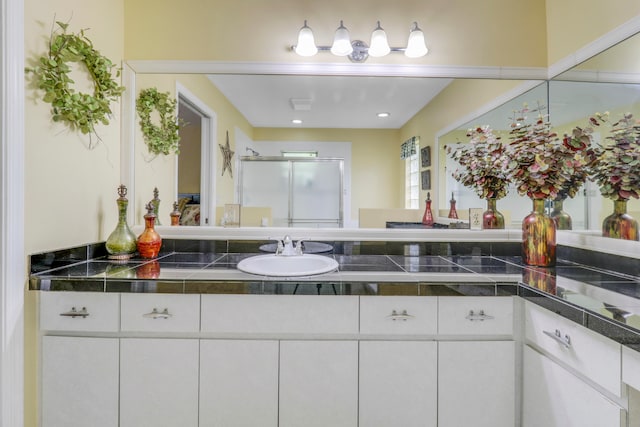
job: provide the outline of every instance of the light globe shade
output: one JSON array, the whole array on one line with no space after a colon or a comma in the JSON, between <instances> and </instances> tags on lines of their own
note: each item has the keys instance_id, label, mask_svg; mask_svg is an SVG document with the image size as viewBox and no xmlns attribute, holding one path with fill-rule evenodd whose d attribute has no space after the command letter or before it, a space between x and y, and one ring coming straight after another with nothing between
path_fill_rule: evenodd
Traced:
<instances>
[{"instance_id":1,"label":"light globe shade","mask_svg":"<svg viewBox=\"0 0 640 427\"><path fill-rule=\"evenodd\" d=\"M368 50L369 56L376 57L381 57L390 53L390 49L385 31L381 28L379 20L376 28L372 33L370 46Z\"/></svg>"},{"instance_id":2,"label":"light globe shade","mask_svg":"<svg viewBox=\"0 0 640 427\"><path fill-rule=\"evenodd\" d=\"M412 30L410 32L407 48L405 50L405 56L412 58L416 58L421 57L427 54L428 50L425 43L424 35L422 31L414 21Z\"/></svg>"},{"instance_id":3,"label":"light globe shade","mask_svg":"<svg viewBox=\"0 0 640 427\"><path fill-rule=\"evenodd\" d=\"M304 25L300 30L298 36L298 41L295 47L295 51L298 55L307 57L315 55L318 51L311 28L307 26L307 22L305 19Z\"/></svg>"},{"instance_id":4,"label":"light globe shade","mask_svg":"<svg viewBox=\"0 0 640 427\"><path fill-rule=\"evenodd\" d=\"M340 21L340 25L337 29L334 36L334 40L331 49L330 48L331 53L337 56L345 56L349 55L353 52L353 48L351 44L350 37L348 30L343 26L343 21Z\"/></svg>"}]
</instances>

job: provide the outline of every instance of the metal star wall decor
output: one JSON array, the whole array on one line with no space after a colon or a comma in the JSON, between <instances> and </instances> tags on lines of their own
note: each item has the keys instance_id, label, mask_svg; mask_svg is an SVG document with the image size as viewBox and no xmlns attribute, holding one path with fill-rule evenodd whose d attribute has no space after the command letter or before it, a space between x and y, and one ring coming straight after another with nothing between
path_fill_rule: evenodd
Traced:
<instances>
[{"instance_id":1,"label":"metal star wall decor","mask_svg":"<svg viewBox=\"0 0 640 427\"><path fill-rule=\"evenodd\" d=\"M234 151L231 150L229 142L228 130L226 133L226 143L224 146L220 144L219 145L223 158L223 163L222 176L224 176L225 171L228 169L231 177L233 177L232 169L232 165L231 161L234 154Z\"/></svg>"}]
</instances>

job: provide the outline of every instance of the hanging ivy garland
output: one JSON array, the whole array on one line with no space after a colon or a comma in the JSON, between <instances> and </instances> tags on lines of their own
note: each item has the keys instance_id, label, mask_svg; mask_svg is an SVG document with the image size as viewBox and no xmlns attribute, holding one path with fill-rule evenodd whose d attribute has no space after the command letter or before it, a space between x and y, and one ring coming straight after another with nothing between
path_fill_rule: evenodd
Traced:
<instances>
[{"instance_id":1,"label":"hanging ivy garland","mask_svg":"<svg viewBox=\"0 0 640 427\"><path fill-rule=\"evenodd\" d=\"M163 93L154 88L149 88L141 91L136 101L136 109L140 119L140 126L146 144L150 153L167 155L172 153L179 154L179 143L180 139L179 132L180 125L176 118L176 100L170 97L168 92ZM159 125L153 123L151 116L154 110L159 117Z\"/></svg>"},{"instance_id":2,"label":"hanging ivy garland","mask_svg":"<svg viewBox=\"0 0 640 427\"><path fill-rule=\"evenodd\" d=\"M110 102L118 100L125 88L119 85L112 75L115 67L115 77L120 77L120 70L107 58L101 55L93 46L91 41L82 30L77 34L66 32L68 24L57 21L58 31L53 31L50 40L48 53L39 58L37 66L25 70L34 74L38 80L38 88L45 92L43 100L52 105L52 121L57 122L63 122L74 130L78 130L84 134L96 134L94 125L101 123L108 126L111 113ZM74 81L70 78L71 63L81 63L85 65L94 88L92 94L80 92L73 88Z\"/></svg>"}]
</instances>

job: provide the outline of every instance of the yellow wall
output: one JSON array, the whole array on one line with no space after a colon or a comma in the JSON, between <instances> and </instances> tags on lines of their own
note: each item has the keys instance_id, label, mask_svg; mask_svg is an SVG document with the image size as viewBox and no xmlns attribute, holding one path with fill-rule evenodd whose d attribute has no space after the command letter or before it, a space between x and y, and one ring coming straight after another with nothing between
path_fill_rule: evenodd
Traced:
<instances>
[{"instance_id":1,"label":"yellow wall","mask_svg":"<svg viewBox=\"0 0 640 427\"><path fill-rule=\"evenodd\" d=\"M636 0L618 0L607 2L599 0L546 0L546 16L547 36L548 64L551 65L568 56L580 48L585 46L591 42L623 24L640 13L640 3Z\"/></svg>"},{"instance_id":2,"label":"yellow wall","mask_svg":"<svg viewBox=\"0 0 640 427\"><path fill-rule=\"evenodd\" d=\"M180 154L178 157L178 193L200 193L201 179L201 142L202 128L199 120L192 123L183 123L179 131L180 137Z\"/></svg>"},{"instance_id":3,"label":"yellow wall","mask_svg":"<svg viewBox=\"0 0 640 427\"><path fill-rule=\"evenodd\" d=\"M219 0L206 2L199 0L126 0L126 59L173 59L286 62L336 62L332 55L326 53L317 55L311 60L299 57L290 51L290 46L296 43L297 32L306 18L318 44L330 45L340 19L344 21L354 39L368 40L377 20L381 20L392 46L405 46L411 23L416 20L425 33L430 54L418 60L410 60L401 55L392 55L382 58L368 58L368 63L415 63L439 65L481 65L525 67L546 66L547 47L546 42L544 0L515 1L511 0L487 0L479 1L457 0L403 0L399 3L387 0L362 0L345 2L341 0L307 1L287 0Z\"/></svg>"},{"instance_id":4,"label":"yellow wall","mask_svg":"<svg viewBox=\"0 0 640 427\"><path fill-rule=\"evenodd\" d=\"M400 153L399 142L401 142L398 130L353 129L295 129L273 128L255 128L254 133L254 141L330 141L351 142L351 220L358 220L358 208L404 208L404 162L400 160Z\"/></svg>"}]
</instances>

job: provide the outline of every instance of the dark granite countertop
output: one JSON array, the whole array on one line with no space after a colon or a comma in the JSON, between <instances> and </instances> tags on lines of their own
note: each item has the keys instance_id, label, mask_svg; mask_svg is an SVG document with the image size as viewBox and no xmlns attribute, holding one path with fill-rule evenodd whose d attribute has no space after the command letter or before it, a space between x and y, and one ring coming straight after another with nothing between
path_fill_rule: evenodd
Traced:
<instances>
[{"instance_id":1,"label":"dark granite countertop","mask_svg":"<svg viewBox=\"0 0 640 427\"><path fill-rule=\"evenodd\" d=\"M523 265L519 253L519 245L510 243L484 243L330 242L334 250L322 255L332 257L339 263L338 271L318 276L286 278L256 276L238 271L235 266L243 258L264 253L258 248L266 242L200 241L194 242L166 241L159 257L154 260L133 258L125 262L115 262L108 259L101 243L34 255L31 259L30 289L44 291L85 291L108 292L279 294L379 295L517 295L549 309L619 342L640 351L640 275L636 274L638 260L608 259L599 254L593 259L588 253L560 248L556 267L542 268Z\"/></svg>"}]
</instances>

